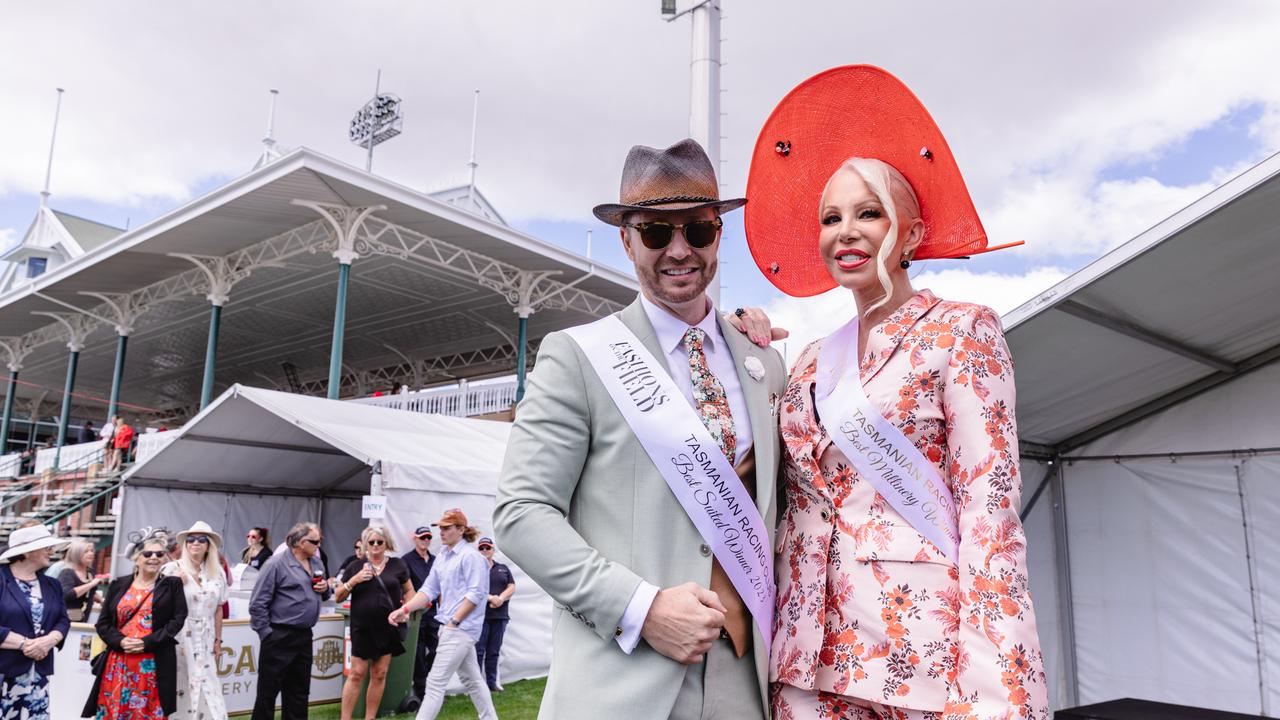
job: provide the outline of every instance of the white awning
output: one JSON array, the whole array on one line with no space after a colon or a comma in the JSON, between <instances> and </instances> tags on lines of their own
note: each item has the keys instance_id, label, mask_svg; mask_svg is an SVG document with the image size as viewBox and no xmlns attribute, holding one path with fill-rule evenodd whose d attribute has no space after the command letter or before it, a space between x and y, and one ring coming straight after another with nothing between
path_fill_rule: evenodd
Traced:
<instances>
[{"instance_id":1,"label":"white awning","mask_svg":"<svg viewBox=\"0 0 1280 720\"><path fill-rule=\"evenodd\" d=\"M234 385L182 428L175 440L131 469L125 476L127 485L200 489L276 490L306 495L365 494L369 490L371 469L380 464L387 484L405 484L410 476L425 489L493 494L510 423L425 414Z\"/></svg>"}]
</instances>

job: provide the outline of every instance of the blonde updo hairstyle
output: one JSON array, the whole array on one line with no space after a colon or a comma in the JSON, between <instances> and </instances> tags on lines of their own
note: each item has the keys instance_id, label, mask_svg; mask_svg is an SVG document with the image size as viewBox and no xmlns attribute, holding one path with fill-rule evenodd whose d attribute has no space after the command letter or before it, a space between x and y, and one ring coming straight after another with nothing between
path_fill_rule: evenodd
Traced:
<instances>
[{"instance_id":1,"label":"blonde updo hairstyle","mask_svg":"<svg viewBox=\"0 0 1280 720\"><path fill-rule=\"evenodd\" d=\"M877 275L885 294L863 312L865 316L888 302L893 290L893 282L888 269L900 253L899 248L903 239L899 235L899 211L912 220L921 219L920 205L914 190L906 178L896 168L881 160L873 158L851 157L842 163L828 180L820 197L819 214L832 179L842 172L854 172L862 179L883 207L890 220L889 230L875 259Z\"/></svg>"}]
</instances>

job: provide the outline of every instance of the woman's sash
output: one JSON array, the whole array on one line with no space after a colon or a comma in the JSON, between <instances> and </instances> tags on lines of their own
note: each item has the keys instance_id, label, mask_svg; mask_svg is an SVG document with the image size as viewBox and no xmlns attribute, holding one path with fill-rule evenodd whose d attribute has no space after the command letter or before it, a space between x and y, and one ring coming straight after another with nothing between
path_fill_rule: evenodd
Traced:
<instances>
[{"instance_id":1,"label":"woman's sash","mask_svg":"<svg viewBox=\"0 0 1280 720\"><path fill-rule=\"evenodd\" d=\"M858 472L918 532L935 545L953 564L957 564L959 539L955 502L952 493L932 462L923 456L912 442L870 402L862 388L858 364L848 356L858 348L858 320L857 316L823 341L818 354L815 384L815 404L822 426Z\"/></svg>"},{"instance_id":2,"label":"woman's sash","mask_svg":"<svg viewBox=\"0 0 1280 720\"><path fill-rule=\"evenodd\" d=\"M621 320L611 315L595 322L565 330L580 347L632 431L715 556L752 615L768 650L771 638L775 588L771 546L763 518L730 461L675 384L664 363L655 358Z\"/></svg>"}]
</instances>

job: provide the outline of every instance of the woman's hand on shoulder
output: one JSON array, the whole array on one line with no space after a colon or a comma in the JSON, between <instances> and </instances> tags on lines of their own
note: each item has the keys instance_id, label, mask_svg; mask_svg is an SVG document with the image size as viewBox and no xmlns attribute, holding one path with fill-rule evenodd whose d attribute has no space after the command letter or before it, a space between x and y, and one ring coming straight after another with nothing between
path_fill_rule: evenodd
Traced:
<instances>
[{"instance_id":1,"label":"woman's hand on shoulder","mask_svg":"<svg viewBox=\"0 0 1280 720\"><path fill-rule=\"evenodd\" d=\"M762 308L750 307L752 308L739 308L732 312L725 315L728 322L740 332L748 336L751 341L761 347L768 347L771 342L786 339L790 334L788 330L780 327L773 327L769 318Z\"/></svg>"}]
</instances>

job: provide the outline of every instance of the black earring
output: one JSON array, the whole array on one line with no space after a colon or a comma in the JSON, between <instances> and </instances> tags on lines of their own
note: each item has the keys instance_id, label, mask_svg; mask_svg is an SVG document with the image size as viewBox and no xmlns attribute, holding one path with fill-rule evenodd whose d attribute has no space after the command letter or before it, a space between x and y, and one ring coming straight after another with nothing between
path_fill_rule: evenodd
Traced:
<instances>
[{"instance_id":1,"label":"black earring","mask_svg":"<svg viewBox=\"0 0 1280 720\"><path fill-rule=\"evenodd\" d=\"M901 268L905 269L909 268L911 264L910 260L905 258L900 261Z\"/></svg>"}]
</instances>

